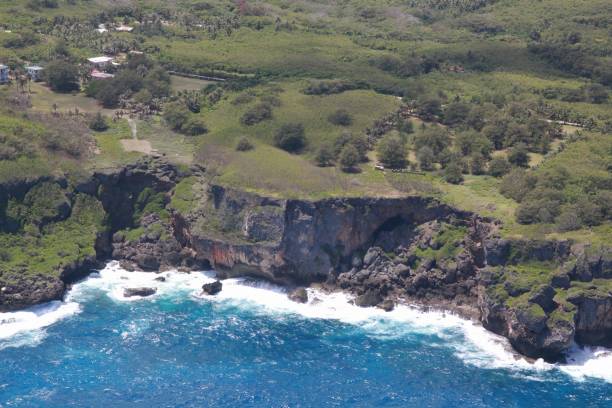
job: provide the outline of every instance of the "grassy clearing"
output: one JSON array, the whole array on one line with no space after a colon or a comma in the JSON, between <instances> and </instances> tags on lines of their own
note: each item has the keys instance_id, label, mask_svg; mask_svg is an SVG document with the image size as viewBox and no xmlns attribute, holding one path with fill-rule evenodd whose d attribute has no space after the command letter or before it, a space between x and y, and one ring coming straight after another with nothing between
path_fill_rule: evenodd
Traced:
<instances>
[{"instance_id":1,"label":"grassy clearing","mask_svg":"<svg viewBox=\"0 0 612 408\"><path fill-rule=\"evenodd\" d=\"M218 181L234 186L279 195L298 196L360 195L369 192L375 194L392 193L381 175L376 175L366 164L360 174L345 174L334 168L321 168L314 165L312 159L319 146L332 143L344 131L362 133L377 118L399 107L399 100L395 97L379 95L372 91L350 91L340 94L325 96L304 95L301 90L306 84L301 82L281 83L282 92L277 94L281 106L273 108L273 119L251 126L240 124L240 117L251 107L258 103L262 96L271 94L270 88L262 87L255 90L257 96L250 103L237 105L231 102L239 95L231 93L213 110L202 114L209 127L209 134L202 137L199 149L199 159L209 166L215 167L220 174ZM304 125L308 143L303 155L293 155L272 146L274 134L284 123L300 123ZM336 126L327 121L327 117L338 108L346 109L353 118L353 123L346 127ZM255 149L248 152L236 152L234 146L241 136L247 136L255 143Z\"/></svg>"},{"instance_id":2,"label":"grassy clearing","mask_svg":"<svg viewBox=\"0 0 612 408\"><path fill-rule=\"evenodd\" d=\"M90 165L93 168L98 170L111 168L137 160L142 154L134 152L126 152L123 147L120 141L122 139L131 139L131 131L127 120L120 121L111 123L109 129L103 132L96 133L95 135L97 146L97 150Z\"/></svg>"},{"instance_id":3,"label":"grassy clearing","mask_svg":"<svg viewBox=\"0 0 612 408\"><path fill-rule=\"evenodd\" d=\"M174 92L187 91L191 91L200 90L210 84L215 83L215 82L195 78L191 78L175 75L171 75L171 87Z\"/></svg>"},{"instance_id":4,"label":"grassy clearing","mask_svg":"<svg viewBox=\"0 0 612 408\"><path fill-rule=\"evenodd\" d=\"M68 94L56 93L52 91L42 83L31 82L31 98L33 110L48 113L54 112L54 103L57 107L57 112L63 113L77 109L81 112L88 113L92 113L101 112L106 115L112 116L115 110L102 108L94 98L88 97L81 93L72 93Z\"/></svg>"}]
</instances>

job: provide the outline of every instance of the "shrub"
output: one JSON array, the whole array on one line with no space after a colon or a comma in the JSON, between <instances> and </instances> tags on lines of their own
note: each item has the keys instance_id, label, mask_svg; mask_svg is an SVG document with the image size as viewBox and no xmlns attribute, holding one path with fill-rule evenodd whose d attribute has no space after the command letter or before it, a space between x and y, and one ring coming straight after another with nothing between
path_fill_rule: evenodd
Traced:
<instances>
[{"instance_id":1,"label":"shrub","mask_svg":"<svg viewBox=\"0 0 612 408\"><path fill-rule=\"evenodd\" d=\"M412 121L410 120L400 119L398 123L397 130L402 133L410 134L414 133L414 125Z\"/></svg>"},{"instance_id":2,"label":"shrub","mask_svg":"<svg viewBox=\"0 0 612 408\"><path fill-rule=\"evenodd\" d=\"M463 168L462 164L457 161L452 161L444 168L444 180L452 184L458 184L462 183L464 179L462 174Z\"/></svg>"},{"instance_id":3,"label":"shrub","mask_svg":"<svg viewBox=\"0 0 612 408\"><path fill-rule=\"evenodd\" d=\"M72 92L80 89L78 70L76 66L64 61L57 60L48 64L44 70L47 83L53 91L60 92Z\"/></svg>"},{"instance_id":4,"label":"shrub","mask_svg":"<svg viewBox=\"0 0 612 408\"><path fill-rule=\"evenodd\" d=\"M353 120L349 112L343 109L337 110L328 117L328 121L333 124L339 126L350 126Z\"/></svg>"},{"instance_id":5,"label":"shrub","mask_svg":"<svg viewBox=\"0 0 612 408\"><path fill-rule=\"evenodd\" d=\"M450 136L447 130L441 127L437 126L433 126L426 129L421 133L416 136L415 141L415 146L417 150L425 146L431 148L434 154L437 158L442 151L450 145L451 141Z\"/></svg>"},{"instance_id":6,"label":"shrub","mask_svg":"<svg viewBox=\"0 0 612 408\"><path fill-rule=\"evenodd\" d=\"M529 161L529 157L526 146L522 143L520 143L510 150L508 157L508 161L513 164L520 167L528 167Z\"/></svg>"},{"instance_id":7,"label":"shrub","mask_svg":"<svg viewBox=\"0 0 612 408\"><path fill-rule=\"evenodd\" d=\"M485 173L485 169L487 161L483 155L477 153L477 154L473 155L470 160L470 170L471 174L476 175L481 175Z\"/></svg>"},{"instance_id":8,"label":"shrub","mask_svg":"<svg viewBox=\"0 0 612 408\"><path fill-rule=\"evenodd\" d=\"M265 95L260 97L260 99L262 103L267 104L271 106L278 107L282 105L280 98L274 95Z\"/></svg>"},{"instance_id":9,"label":"shrub","mask_svg":"<svg viewBox=\"0 0 612 408\"><path fill-rule=\"evenodd\" d=\"M165 105L163 113L163 117L166 122L171 129L175 130L180 130L189 118L190 112L185 105L179 102L172 102Z\"/></svg>"},{"instance_id":10,"label":"shrub","mask_svg":"<svg viewBox=\"0 0 612 408\"><path fill-rule=\"evenodd\" d=\"M250 109L244 113L240 120L242 124L249 126L254 125L268 119L272 118L272 110L271 106L267 104L261 103Z\"/></svg>"},{"instance_id":11,"label":"shrub","mask_svg":"<svg viewBox=\"0 0 612 408\"><path fill-rule=\"evenodd\" d=\"M576 204L577 211L579 217L585 225L589 226L593 226L600 225L602 222L604 217L603 216L602 208L590 198L581 198Z\"/></svg>"},{"instance_id":12,"label":"shrub","mask_svg":"<svg viewBox=\"0 0 612 408\"><path fill-rule=\"evenodd\" d=\"M194 136L200 135L208 132L208 129L204 121L200 118L196 116L191 116L193 117L188 118L186 122L181 126L181 132L187 135Z\"/></svg>"},{"instance_id":13,"label":"shrub","mask_svg":"<svg viewBox=\"0 0 612 408\"><path fill-rule=\"evenodd\" d=\"M350 144L354 146L358 151L361 162L367 161L367 154L369 149L369 145L367 140L364 135L354 135L348 131L344 131L336 140L334 146L334 153L336 158L338 158L342 150L346 145Z\"/></svg>"},{"instance_id":14,"label":"shrub","mask_svg":"<svg viewBox=\"0 0 612 408\"><path fill-rule=\"evenodd\" d=\"M99 111L92 119L89 124L89 128L95 131L101 132L107 130L109 126L105 118Z\"/></svg>"},{"instance_id":15,"label":"shrub","mask_svg":"<svg viewBox=\"0 0 612 408\"><path fill-rule=\"evenodd\" d=\"M433 150L427 146L422 146L417 152L416 156L420 166L421 170L428 171L433 170L434 166L435 159Z\"/></svg>"},{"instance_id":16,"label":"shrub","mask_svg":"<svg viewBox=\"0 0 612 408\"><path fill-rule=\"evenodd\" d=\"M560 232L564 232L577 230L581 228L581 221L576 211L572 208L565 209L557 218L556 221L557 228Z\"/></svg>"},{"instance_id":17,"label":"shrub","mask_svg":"<svg viewBox=\"0 0 612 408\"><path fill-rule=\"evenodd\" d=\"M397 137L388 135L379 142L377 150L378 155L378 159L386 168L405 168L407 164L407 160L406 155L407 153L405 144Z\"/></svg>"},{"instance_id":18,"label":"shrub","mask_svg":"<svg viewBox=\"0 0 612 408\"><path fill-rule=\"evenodd\" d=\"M529 173L522 169L513 169L505 176L504 176L500 185L500 190L501 194L518 202L521 202L524 197L534 188L537 182L537 177Z\"/></svg>"},{"instance_id":19,"label":"shrub","mask_svg":"<svg viewBox=\"0 0 612 408\"><path fill-rule=\"evenodd\" d=\"M247 104L251 102L256 98L253 94L247 92L243 92L235 97L232 101L232 105L238 105Z\"/></svg>"},{"instance_id":20,"label":"shrub","mask_svg":"<svg viewBox=\"0 0 612 408\"><path fill-rule=\"evenodd\" d=\"M244 136L239 139L237 144L236 145L236 150L241 152L253 150L254 146L248 137Z\"/></svg>"},{"instance_id":21,"label":"shrub","mask_svg":"<svg viewBox=\"0 0 612 408\"><path fill-rule=\"evenodd\" d=\"M305 133L303 124L297 123L290 123L282 126L277 132L274 139L275 145L280 148L291 153L296 153L300 151L305 147L306 143Z\"/></svg>"},{"instance_id":22,"label":"shrub","mask_svg":"<svg viewBox=\"0 0 612 408\"><path fill-rule=\"evenodd\" d=\"M341 93L345 91L355 89L359 89L365 87L365 86L361 84L338 80L323 80L319 81L310 81L307 87L303 91L304 94L309 95L325 95L336 94Z\"/></svg>"},{"instance_id":23,"label":"shrub","mask_svg":"<svg viewBox=\"0 0 612 408\"><path fill-rule=\"evenodd\" d=\"M501 157L495 157L489 164L489 175L496 177L502 177L510 171L511 167L510 163L505 158Z\"/></svg>"},{"instance_id":24,"label":"shrub","mask_svg":"<svg viewBox=\"0 0 612 408\"><path fill-rule=\"evenodd\" d=\"M350 171L354 171L355 167L360 161L359 153L354 145L348 144L342 150L339 157L339 162L343 171L349 172Z\"/></svg>"},{"instance_id":25,"label":"shrub","mask_svg":"<svg viewBox=\"0 0 612 408\"><path fill-rule=\"evenodd\" d=\"M455 102L448 104L444 111L443 123L449 126L455 126L465 122L470 112L470 107L468 104L461 102Z\"/></svg>"},{"instance_id":26,"label":"shrub","mask_svg":"<svg viewBox=\"0 0 612 408\"><path fill-rule=\"evenodd\" d=\"M326 145L322 145L317 151L315 158L315 162L317 166L322 167L326 167L332 165L334 159L334 155L330 147Z\"/></svg>"}]
</instances>

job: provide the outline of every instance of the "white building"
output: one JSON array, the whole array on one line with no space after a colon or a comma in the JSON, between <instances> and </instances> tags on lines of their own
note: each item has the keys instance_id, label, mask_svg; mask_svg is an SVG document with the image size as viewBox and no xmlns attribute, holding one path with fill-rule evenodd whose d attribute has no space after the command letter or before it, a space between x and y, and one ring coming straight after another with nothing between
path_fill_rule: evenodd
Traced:
<instances>
[{"instance_id":1,"label":"white building","mask_svg":"<svg viewBox=\"0 0 612 408\"><path fill-rule=\"evenodd\" d=\"M103 70L109 66L112 63L113 59L112 57L102 56L98 56L100 57L96 57L88 58L88 61L92 67L96 69Z\"/></svg>"},{"instance_id":2,"label":"white building","mask_svg":"<svg viewBox=\"0 0 612 408\"><path fill-rule=\"evenodd\" d=\"M25 68L28 75L33 81L37 82L42 80L42 76L44 69L45 68L38 66L34 65L32 66L26 66Z\"/></svg>"}]
</instances>

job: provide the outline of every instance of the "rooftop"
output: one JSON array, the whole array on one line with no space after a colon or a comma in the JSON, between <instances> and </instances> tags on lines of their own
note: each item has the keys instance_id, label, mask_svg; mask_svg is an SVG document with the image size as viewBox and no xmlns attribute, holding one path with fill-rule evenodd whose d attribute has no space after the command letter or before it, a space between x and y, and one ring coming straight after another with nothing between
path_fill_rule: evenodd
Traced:
<instances>
[{"instance_id":1,"label":"rooftop","mask_svg":"<svg viewBox=\"0 0 612 408\"><path fill-rule=\"evenodd\" d=\"M92 78L103 79L113 78L114 76L115 75L111 74L95 70L91 72L91 76Z\"/></svg>"},{"instance_id":2,"label":"rooftop","mask_svg":"<svg viewBox=\"0 0 612 408\"><path fill-rule=\"evenodd\" d=\"M36 71L45 69L43 67L35 65L31 66L26 66L25 68L28 70L34 70Z\"/></svg>"},{"instance_id":3,"label":"rooftop","mask_svg":"<svg viewBox=\"0 0 612 408\"><path fill-rule=\"evenodd\" d=\"M113 59L112 57L102 56L98 56L100 57L96 57L88 58L88 61L92 63L103 63L112 61Z\"/></svg>"}]
</instances>

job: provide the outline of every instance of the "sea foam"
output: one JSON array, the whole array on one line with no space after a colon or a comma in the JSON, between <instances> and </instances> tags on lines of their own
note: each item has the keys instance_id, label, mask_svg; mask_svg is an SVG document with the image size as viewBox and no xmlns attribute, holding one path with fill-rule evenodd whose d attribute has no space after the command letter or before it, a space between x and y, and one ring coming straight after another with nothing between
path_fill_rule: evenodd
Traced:
<instances>
[{"instance_id":1,"label":"sea foam","mask_svg":"<svg viewBox=\"0 0 612 408\"><path fill-rule=\"evenodd\" d=\"M20 312L0 314L0 319L13 319L0 326L0 348L8 338L12 340L11 345L32 344L40 340L40 329L79 311L79 303L85 302L92 296L103 294L117 302L152 301L165 297L182 298L189 297L200 302L213 302L221 308L247 308L250 312L283 318L288 314L298 315L308 319L330 319L357 326L363 330L366 335L384 339L416 334L434 335L444 340L445 346L452 348L456 356L466 363L485 369L508 369L528 378L543 381L551 378L545 374L557 370L577 380L583 380L589 377L601 379L612 383L612 351L604 348L580 348L576 345L569 351L567 364L550 364L540 360L531 363L513 351L506 339L488 331L479 324L448 313L433 311L425 311L406 305L399 305L390 313L377 308L361 308L352 304L350 295L339 292L327 293L308 287L309 301L305 305L288 300L286 289L270 283L246 278L227 279L223 281L223 289L216 297L202 294L202 284L215 281L215 272L196 272L186 273L170 271L159 274L142 272L129 272L122 269L117 262L110 262L106 267L73 287L66 297L65 303L57 302ZM134 287L156 287L156 294L145 298L123 296L124 289ZM132 330L126 330L121 336L132 337ZM31 332L27 339L16 335ZM161 276L165 278L164 282L154 280Z\"/></svg>"},{"instance_id":2,"label":"sea foam","mask_svg":"<svg viewBox=\"0 0 612 408\"><path fill-rule=\"evenodd\" d=\"M14 312L0 313L0 350L9 347L13 347L30 346L38 344L44 339L46 333L44 329L49 326L67 317L74 315L80 311L80 307L78 303L74 302L67 302L53 301L48 303L32 307L22 311Z\"/></svg>"}]
</instances>

